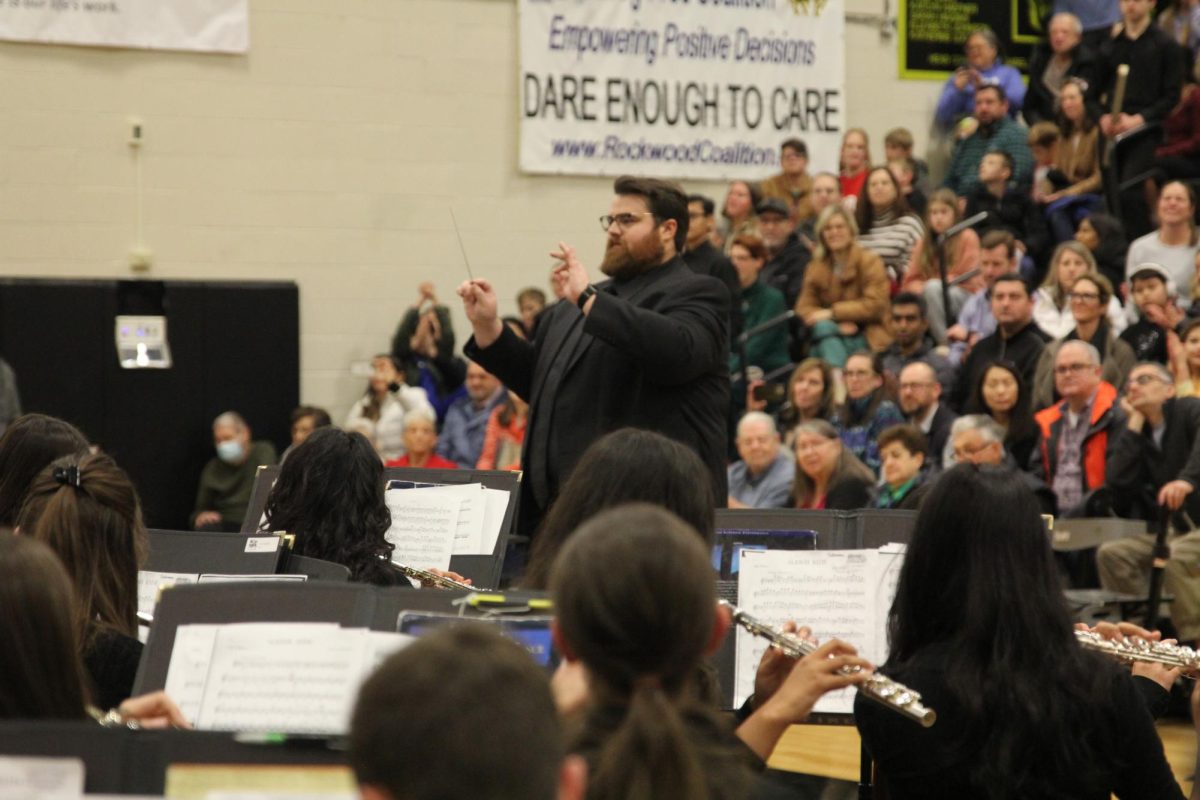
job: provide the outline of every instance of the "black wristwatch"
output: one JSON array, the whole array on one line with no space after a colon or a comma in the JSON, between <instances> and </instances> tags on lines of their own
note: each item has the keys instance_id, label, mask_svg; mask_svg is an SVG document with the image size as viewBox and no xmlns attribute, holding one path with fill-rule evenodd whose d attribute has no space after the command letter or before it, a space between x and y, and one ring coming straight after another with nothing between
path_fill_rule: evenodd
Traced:
<instances>
[{"instance_id":1,"label":"black wristwatch","mask_svg":"<svg viewBox=\"0 0 1200 800\"><path fill-rule=\"evenodd\" d=\"M583 309L588 300L596 295L597 291L593 285L588 284L581 292L577 300L577 305L582 312Z\"/></svg>"}]
</instances>

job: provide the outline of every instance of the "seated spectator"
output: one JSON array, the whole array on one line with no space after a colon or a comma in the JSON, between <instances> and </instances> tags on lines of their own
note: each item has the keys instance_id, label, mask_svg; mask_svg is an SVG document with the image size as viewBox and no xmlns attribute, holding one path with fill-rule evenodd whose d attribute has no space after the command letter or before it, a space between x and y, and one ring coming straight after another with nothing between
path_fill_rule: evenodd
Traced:
<instances>
[{"instance_id":1,"label":"seated spectator","mask_svg":"<svg viewBox=\"0 0 1200 800\"><path fill-rule=\"evenodd\" d=\"M1092 344L1079 340L1069 340L1059 347L1054 365L1055 387L1062 401L1035 413L1040 436L1032 461L1032 472L1055 491L1060 516L1087 516L1089 495L1104 484L1106 464L1120 430L1126 423L1125 414L1116 403L1117 392L1114 386L1101 379L1100 354Z\"/></svg>"},{"instance_id":2,"label":"seated spectator","mask_svg":"<svg viewBox=\"0 0 1200 800\"><path fill-rule=\"evenodd\" d=\"M795 308L796 312L810 328L810 353L839 368L844 365L848 354L866 346L877 351L886 348L891 339L888 329L889 281L881 259L856 243L857 226L852 215L839 206L832 206L823 211L817 227L818 246L805 275L802 291Z\"/></svg>"},{"instance_id":3,"label":"seated spectator","mask_svg":"<svg viewBox=\"0 0 1200 800\"><path fill-rule=\"evenodd\" d=\"M466 396L458 400L447 411L441 433L438 439L436 451L441 458L456 463L460 468L473 469L482 452L488 421L493 410L507 399L507 394L497 378L475 362L468 362L465 382Z\"/></svg>"},{"instance_id":4,"label":"seated spectator","mask_svg":"<svg viewBox=\"0 0 1200 800\"><path fill-rule=\"evenodd\" d=\"M1033 321L1033 301L1026 282L1017 273L1008 273L995 281L991 295L991 310L997 326L992 334L979 340L971 350L958 376L952 406L960 410L964 408L968 393L977 386L987 365L998 360L1008 360L1016 366L1025 385L1032 386L1037 364L1048 338ZM985 243L985 256L989 253Z\"/></svg>"},{"instance_id":5,"label":"seated spectator","mask_svg":"<svg viewBox=\"0 0 1200 800\"><path fill-rule=\"evenodd\" d=\"M59 557L47 545L24 536L4 536L0 538L0 606L9 612L0 616L0 645L5 653L4 669L0 673L0 720L99 720L106 708L89 687L90 680L80 658L78 612L74 607L75 591ZM135 723L147 728L172 726L183 728L191 727L176 707L161 691L127 700L113 710L121 724Z\"/></svg>"},{"instance_id":6,"label":"seated spectator","mask_svg":"<svg viewBox=\"0 0 1200 800\"><path fill-rule=\"evenodd\" d=\"M879 432L890 426L904 421L903 415L887 396L883 383L882 368L879 357L866 352L852 354L847 360L843 374L846 385L846 400L834 413L831 420L848 450L877 474L880 464L877 440Z\"/></svg>"},{"instance_id":7,"label":"seated spectator","mask_svg":"<svg viewBox=\"0 0 1200 800\"><path fill-rule=\"evenodd\" d=\"M195 530L211 530L238 531L245 516L259 466L272 466L277 462L275 448L269 441L251 441L251 428L240 415L233 411L227 411L216 417L212 427L214 445L217 455L206 464L201 472L195 506L191 521Z\"/></svg>"},{"instance_id":8,"label":"seated spectator","mask_svg":"<svg viewBox=\"0 0 1200 800\"><path fill-rule=\"evenodd\" d=\"M989 416L999 427L1001 443L1010 456L1014 465L1021 470L1028 470L1038 439L1038 430L1034 422L1030 391L1017 367L1009 361L995 361L986 366L971 394L965 409L966 414Z\"/></svg>"},{"instance_id":9,"label":"seated spectator","mask_svg":"<svg viewBox=\"0 0 1200 800\"><path fill-rule=\"evenodd\" d=\"M146 534L139 498L128 476L105 454L68 455L51 463L33 481L17 522L20 534L47 544L61 559L74 589L74 629L79 633L80 654L95 691L93 702L102 709L114 708L131 696L143 647L138 638L138 571L147 554Z\"/></svg>"},{"instance_id":10,"label":"seated spectator","mask_svg":"<svg viewBox=\"0 0 1200 800\"><path fill-rule=\"evenodd\" d=\"M372 376L369 381L366 392L353 406L347 416L343 427L349 430L360 430L371 439L385 461L399 458L404 453L402 435L404 414L415 408L423 407L432 409L424 389L405 384L404 371L394 357L382 353L372 360Z\"/></svg>"},{"instance_id":11,"label":"seated spectator","mask_svg":"<svg viewBox=\"0 0 1200 800\"><path fill-rule=\"evenodd\" d=\"M921 295L928 310L929 328L935 342L944 343L946 339L948 316L944 307L941 277L943 257L947 278L951 281L980 266L980 238L972 228L965 228L943 243L939 241L942 235L961 220L956 196L949 189L939 188L930 196L925 217L925 236L915 244L900 290ZM981 275L949 289L951 315L957 317L970 296L984 289L985 283Z\"/></svg>"},{"instance_id":12,"label":"seated spectator","mask_svg":"<svg viewBox=\"0 0 1200 800\"><path fill-rule=\"evenodd\" d=\"M1057 498L1046 484L1016 464L1011 452L1004 445L1005 433L1002 427L990 416L978 414L970 414L957 418L951 430L954 464L968 463L980 466L992 466L1011 472L1036 496L1041 514L1053 516L1057 514Z\"/></svg>"},{"instance_id":13,"label":"seated spectator","mask_svg":"<svg viewBox=\"0 0 1200 800\"><path fill-rule=\"evenodd\" d=\"M1006 152L1012 160L1013 179L1018 186L1028 186L1031 178L1032 158L1027 142L1027 132L1023 127L1008 116L1009 106L1004 89L994 84L985 84L977 90L973 117L970 124L960 127L959 140L955 146L950 167L944 184L961 196L968 196L979 182L979 168L984 156L991 152Z\"/></svg>"},{"instance_id":14,"label":"seated spectator","mask_svg":"<svg viewBox=\"0 0 1200 800\"><path fill-rule=\"evenodd\" d=\"M551 567L563 545L579 527L603 510L630 503L652 503L667 509L685 521L708 541L715 536L715 499L708 481L696 479L704 472L703 463L694 451L676 441L651 431L624 428L601 437L588 447L550 508L534 538L528 568L519 583L522 589L545 590Z\"/></svg>"},{"instance_id":15,"label":"seated spectator","mask_svg":"<svg viewBox=\"0 0 1200 800\"><path fill-rule=\"evenodd\" d=\"M1158 229L1135 240L1129 246L1126 261L1126 278L1131 278L1135 267L1146 262L1157 263L1166 269L1180 297L1190 297L1195 276L1195 259L1198 249L1198 240L1194 217L1196 206L1194 189L1181 182L1173 181L1163 186L1157 204Z\"/></svg>"},{"instance_id":16,"label":"seated spectator","mask_svg":"<svg viewBox=\"0 0 1200 800\"><path fill-rule=\"evenodd\" d=\"M1037 265L1043 265L1049 238L1043 215L1026 190L1012 186L1013 164L1011 157L1003 151L994 151L986 154L980 163L978 172L979 182L968 192L964 215L968 217L987 212L988 218L977 226L985 232L998 229L1010 232L1017 242L1018 249L1024 252L1021 270L1028 278L1036 273Z\"/></svg>"},{"instance_id":17,"label":"seated spectator","mask_svg":"<svg viewBox=\"0 0 1200 800\"><path fill-rule=\"evenodd\" d=\"M555 563L549 589L556 613L555 642L566 661L559 674L577 672L586 683L584 696L567 704L557 691L558 707L581 706L582 718L570 749L588 761L588 797L594 800L624 800L635 797L742 798L751 796L757 774L789 724L803 720L824 691L863 682L865 676L839 673L843 663L870 670L848 645L833 640L792 667L780 665L785 678L739 727L734 740L727 725L703 699L703 661L718 649L731 623L728 610L718 606L710 559L712 539L704 540L684 522L663 509L640 504L607 511L584 525L563 549Z\"/></svg>"},{"instance_id":18,"label":"seated spectator","mask_svg":"<svg viewBox=\"0 0 1200 800\"><path fill-rule=\"evenodd\" d=\"M388 658L361 687L350 723L349 757L363 800L435 800L448 797L466 798L477 795L484 786L490 800L584 800L587 767L577 756L567 756L561 725L546 676L519 644L484 624L462 624L435 630Z\"/></svg>"},{"instance_id":19,"label":"seated spectator","mask_svg":"<svg viewBox=\"0 0 1200 800\"><path fill-rule=\"evenodd\" d=\"M767 250L761 239L753 236L743 235L735 238L730 249L730 258L738 275L740 290L741 317L747 331L786 312L783 293L759 281L759 276L767 259ZM788 364L788 327L781 324L751 337L743 346L747 366L757 366L766 374ZM734 373L742 371L741 346L730 355L729 369Z\"/></svg>"},{"instance_id":20,"label":"seated spectator","mask_svg":"<svg viewBox=\"0 0 1200 800\"><path fill-rule=\"evenodd\" d=\"M1029 129L1027 141L1030 149L1033 161L1032 188L1032 200L1039 205L1045 202L1044 197L1054 191L1052 177L1057 177L1059 151L1062 140L1062 133L1055 122L1045 121L1034 125Z\"/></svg>"},{"instance_id":21,"label":"seated spectator","mask_svg":"<svg viewBox=\"0 0 1200 800\"><path fill-rule=\"evenodd\" d=\"M21 507L27 496L31 482L50 463L64 456L82 455L88 451L88 442L82 433L68 422L42 414L30 413L18 417L0 437L0 536L16 527Z\"/></svg>"},{"instance_id":22,"label":"seated spectator","mask_svg":"<svg viewBox=\"0 0 1200 800\"><path fill-rule=\"evenodd\" d=\"M811 251L801 240L794 223L782 201L775 198L767 198L758 207L759 224L763 243L767 249L768 259L760 274L760 282L782 293L787 308L793 308L801 292L805 270L812 256Z\"/></svg>"},{"instance_id":23,"label":"seated spectator","mask_svg":"<svg viewBox=\"0 0 1200 800\"><path fill-rule=\"evenodd\" d=\"M689 224L682 258L693 272L718 278L730 292L730 332L731 340L741 333L743 326L741 318L740 304L736 302L740 294L740 287L737 274L727 255L715 246L711 240L716 227L714 216L715 205L711 199L703 195L695 194L688 196Z\"/></svg>"},{"instance_id":24,"label":"seated spectator","mask_svg":"<svg viewBox=\"0 0 1200 800\"><path fill-rule=\"evenodd\" d=\"M950 344L950 363L961 364L967 351L981 339L993 333L997 325L991 311L992 290L996 281L1004 275L1017 272L1017 257L1016 242L1008 231L994 230L985 234L981 241L980 269L983 288L971 295L964 303L956 324L947 330L947 340Z\"/></svg>"},{"instance_id":25,"label":"seated spectator","mask_svg":"<svg viewBox=\"0 0 1200 800\"><path fill-rule=\"evenodd\" d=\"M1082 43L1097 52L1100 45L1111 38L1114 25L1122 19L1118 0L1055 0L1053 8L1055 13L1070 13L1080 20L1083 31Z\"/></svg>"},{"instance_id":26,"label":"seated spectator","mask_svg":"<svg viewBox=\"0 0 1200 800\"><path fill-rule=\"evenodd\" d=\"M942 129L949 129L962 119L971 115L978 107L979 90L988 86L999 86L1012 105L1003 112L1014 117L1022 110L1026 88L1019 71L1014 67L1002 63L999 54L999 41L995 33L985 25L971 32L965 43L966 63L958 68L946 81L938 101L935 113L935 121Z\"/></svg>"},{"instance_id":27,"label":"seated spectator","mask_svg":"<svg viewBox=\"0 0 1200 800\"><path fill-rule=\"evenodd\" d=\"M928 363L916 361L906 365L899 374L898 391L898 405L909 423L927 437L928 448L926 458L927 466L934 470L941 469L943 462L943 452L948 444L950 429L957 415L940 401L943 388L934 369ZM883 447L881 439L880 448L882 452Z\"/></svg>"},{"instance_id":28,"label":"seated spectator","mask_svg":"<svg viewBox=\"0 0 1200 800\"><path fill-rule=\"evenodd\" d=\"M1111 99L1115 96L1119 66L1125 65L1127 70L1123 79L1123 103L1119 114L1105 113L1098 118L1101 131L1111 144L1117 135L1125 137L1114 155L1111 176L1116 185L1110 188L1125 227L1131 237L1141 237L1152 230L1148 214L1154 181L1141 178L1153 169L1155 148L1159 140L1155 127L1163 122L1181 95L1185 61L1182 51L1165 32L1153 25L1151 18L1155 4L1146 0L1128 0L1121 4L1122 22L1100 49L1097 81L1099 93ZM1149 257L1141 260L1160 260Z\"/></svg>"},{"instance_id":29,"label":"seated spectator","mask_svg":"<svg viewBox=\"0 0 1200 800\"><path fill-rule=\"evenodd\" d=\"M408 586L407 579L389 562L394 546L384 538L391 525L391 515L386 503L382 462L363 436L329 427L314 432L284 463L266 501L262 530L295 533L294 554L339 563L350 570L352 581L385 586Z\"/></svg>"},{"instance_id":30,"label":"seated spectator","mask_svg":"<svg viewBox=\"0 0 1200 800\"><path fill-rule=\"evenodd\" d=\"M889 130L885 135L884 143L885 147L885 159L889 164L894 161L907 159L911 161L914 175L913 182L914 187L923 190L927 187L927 183L929 176L929 168L926 162L916 157L914 151L915 142L912 132L904 127L897 127Z\"/></svg>"},{"instance_id":31,"label":"seated spectator","mask_svg":"<svg viewBox=\"0 0 1200 800\"><path fill-rule=\"evenodd\" d=\"M1110 280L1115 288L1126 281L1126 259L1128 244L1120 220L1110 214L1092 213L1081 219L1077 227L1074 239L1089 249L1096 261L1098 271Z\"/></svg>"},{"instance_id":32,"label":"seated spectator","mask_svg":"<svg viewBox=\"0 0 1200 800\"><path fill-rule=\"evenodd\" d=\"M521 469L521 455L528 417L528 404L513 392L508 391L506 401L495 407L491 413L485 431L483 446L475 468L484 470L506 470L513 471Z\"/></svg>"},{"instance_id":33,"label":"seated spectator","mask_svg":"<svg viewBox=\"0 0 1200 800\"><path fill-rule=\"evenodd\" d=\"M1082 44L1083 26L1075 14L1059 12L1051 17L1047 26L1048 42L1035 46L1029 66L1029 84L1022 110L1026 123L1031 126L1043 121L1055 121L1061 107L1063 90L1072 80L1090 92L1085 101L1093 104L1098 102L1098 91L1096 55L1092 49Z\"/></svg>"},{"instance_id":34,"label":"seated spectator","mask_svg":"<svg viewBox=\"0 0 1200 800\"><path fill-rule=\"evenodd\" d=\"M0 434L2 434L10 423L21 415L21 407L16 375L14 370L4 359L0 357Z\"/></svg>"},{"instance_id":35,"label":"seated spectator","mask_svg":"<svg viewBox=\"0 0 1200 800\"><path fill-rule=\"evenodd\" d=\"M1054 241L1062 242L1072 239L1079 222L1102 203L1102 175L1100 167L1099 129L1086 103L1085 88L1076 80L1070 80L1063 86L1058 124L1062 137L1057 149L1056 170L1051 172L1052 191L1041 198Z\"/></svg>"},{"instance_id":36,"label":"seated spectator","mask_svg":"<svg viewBox=\"0 0 1200 800\"><path fill-rule=\"evenodd\" d=\"M1078 278L1090 272L1097 272L1097 265L1090 251L1079 242L1068 241L1062 243L1055 249L1045 278L1035 294L1034 321L1048 337L1058 339L1067 336L1076 324L1069 296L1071 289ZM1107 323L1114 334L1119 335L1126 327L1125 311L1116 297L1110 297L1105 312Z\"/></svg>"},{"instance_id":37,"label":"seated spectator","mask_svg":"<svg viewBox=\"0 0 1200 800\"><path fill-rule=\"evenodd\" d=\"M755 210L763 197L757 184L742 180L734 180L729 185L722 210L722 221L719 227L719 233L724 244L723 251L728 256L735 238L742 235L759 236L758 223Z\"/></svg>"},{"instance_id":38,"label":"seated spectator","mask_svg":"<svg viewBox=\"0 0 1200 800\"><path fill-rule=\"evenodd\" d=\"M797 426L810 419L831 419L835 406L835 382L832 368L819 358L809 358L800 362L792 372L787 384L785 399L776 416L778 428L783 434L784 445L791 449ZM756 403L752 401L747 406L752 410L762 410L767 404L763 402Z\"/></svg>"},{"instance_id":39,"label":"seated spectator","mask_svg":"<svg viewBox=\"0 0 1200 800\"><path fill-rule=\"evenodd\" d=\"M1154 163L1162 183L1172 180L1187 180L1200 178L1200 92L1195 82L1187 81L1183 86L1181 99L1168 115L1163 123L1164 133L1164 142L1156 147Z\"/></svg>"},{"instance_id":40,"label":"seated spectator","mask_svg":"<svg viewBox=\"0 0 1200 800\"><path fill-rule=\"evenodd\" d=\"M1200 496L1194 490L1200 482L1200 438L1200 398L1176 398L1170 373L1158 363L1139 363L1132 372L1120 405L1128 418L1121 427L1110 430L1113 443L1106 467L1106 486L1111 490L1114 509L1120 516L1146 520L1155 529L1161 505L1173 511L1171 523L1176 534L1169 539L1170 557L1165 566L1165 592L1173 597L1170 614L1180 640L1191 643L1200 638L1200 585L1195 578L1195 567L1200 558L1200 532L1192 532L1200 510ZM1153 535L1142 535L1104 543L1097 553L1096 564L1104 590L1135 594L1144 593L1152 559Z\"/></svg>"},{"instance_id":41,"label":"seated spectator","mask_svg":"<svg viewBox=\"0 0 1200 800\"><path fill-rule=\"evenodd\" d=\"M786 210L785 216L797 222L804 222L815 219L816 214L812 205L812 177L807 173L808 159L808 151L805 142L798 138L792 138L782 142L780 156L781 172L764 181L761 185L763 199L777 199L784 202Z\"/></svg>"},{"instance_id":42,"label":"seated spectator","mask_svg":"<svg viewBox=\"0 0 1200 800\"><path fill-rule=\"evenodd\" d=\"M904 367L912 363L921 362L928 364L936 373L937 381L950 392L954 387L956 371L944 355L936 351L936 344L930 335L924 299L916 294L901 292L893 297L891 303L891 316L894 339L892 344L880 354L887 386L893 385Z\"/></svg>"},{"instance_id":43,"label":"seated spectator","mask_svg":"<svg viewBox=\"0 0 1200 800\"><path fill-rule=\"evenodd\" d=\"M438 440L435 415L427 408L417 408L408 412L404 417L403 438L406 453L398 459L385 463L386 467L408 467L438 469L457 469L459 465L436 454L435 450Z\"/></svg>"},{"instance_id":44,"label":"seated spectator","mask_svg":"<svg viewBox=\"0 0 1200 800\"><path fill-rule=\"evenodd\" d=\"M537 319L548 303L545 292L535 287L527 287L519 292L516 298L519 314L525 330L526 339L532 340L535 335Z\"/></svg>"},{"instance_id":45,"label":"seated spectator","mask_svg":"<svg viewBox=\"0 0 1200 800\"><path fill-rule=\"evenodd\" d=\"M875 481L875 473L844 446L836 428L824 420L809 420L798 427L794 447L797 463L795 488L792 495L795 507L802 509L855 510L869 506L871 488Z\"/></svg>"},{"instance_id":46,"label":"seated spectator","mask_svg":"<svg viewBox=\"0 0 1200 800\"><path fill-rule=\"evenodd\" d=\"M814 176L812 193L813 199L814 218L799 224L797 228L800 234L801 240L811 252L815 249L817 238L815 233L816 223L824 209L834 205L842 205L841 185L839 177L829 172L821 172Z\"/></svg>"},{"instance_id":47,"label":"seated spectator","mask_svg":"<svg viewBox=\"0 0 1200 800\"><path fill-rule=\"evenodd\" d=\"M898 285L908 266L914 248L924 235L924 227L919 216L910 209L892 172L886 167L876 167L869 171L866 186L866 195L860 198L854 215L860 232L857 238L858 244L865 249L875 253L882 259L892 285Z\"/></svg>"},{"instance_id":48,"label":"seated spectator","mask_svg":"<svg viewBox=\"0 0 1200 800\"><path fill-rule=\"evenodd\" d=\"M455 400L462 384L465 367L461 359L454 355L455 338L448 307L438 304L431 281L420 284L418 302L407 310L393 338L391 353L398 376L397 380L423 389L427 400L440 417L447 406ZM401 454L397 453L385 457L395 457Z\"/></svg>"},{"instance_id":49,"label":"seated spectator","mask_svg":"<svg viewBox=\"0 0 1200 800\"><path fill-rule=\"evenodd\" d=\"M1188 67L1192 66L1200 46L1200 6L1196 5L1195 0L1170 0L1160 6L1155 21L1158 26L1172 37L1186 52ZM1192 75L1193 71L1189 69L1187 75Z\"/></svg>"},{"instance_id":50,"label":"seated spectator","mask_svg":"<svg viewBox=\"0 0 1200 800\"><path fill-rule=\"evenodd\" d=\"M1138 319L1121 333L1121 337L1133 350L1137 361L1152 361L1165 364L1170 362L1170 340L1176 330L1186 317L1175 293L1175 286L1166 269L1158 264L1147 262L1138 265L1130 277L1129 301L1136 310Z\"/></svg>"},{"instance_id":51,"label":"seated spectator","mask_svg":"<svg viewBox=\"0 0 1200 800\"><path fill-rule=\"evenodd\" d=\"M1076 340L1088 342L1095 347L1101 358L1101 379L1114 386L1123 386L1126 378L1136 361L1133 351L1126 342L1116 337L1105 317L1103 310L1111 299L1111 287L1106 278L1093 271L1076 279L1069 294L1069 298L1076 325L1062 340L1049 343L1043 352L1036 369L1033 396L1034 408L1045 408L1057 400L1055 368L1057 352L1064 342Z\"/></svg>"},{"instance_id":52,"label":"seated spectator","mask_svg":"<svg viewBox=\"0 0 1200 800\"><path fill-rule=\"evenodd\" d=\"M290 428L291 440L289 445L280 457L280 462L286 459L292 450L306 439L312 432L318 428L332 425L332 421L327 411L319 407L302 405L292 411Z\"/></svg>"},{"instance_id":53,"label":"seated spectator","mask_svg":"<svg viewBox=\"0 0 1200 800\"><path fill-rule=\"evenodd\" d=\"M865 189L867 175L871 162L869 152L869 142L867 132L861 128L849 128L843 136L839 159L839 182L840 194L843 199L854 198L856 202Z\"/></svg>"},{"instance_id":54,"label":"seated spectator","mask_svg":"<svg viewBox=\"0 0 1200 800\"><path fill-rule=\"evenodd\" d=\"M923 191L916 186L917 168L915 160L909 157L888 159L887 167L892 174L900 189L900 194L913 212L920 217L924 217L927 207L927 199Z\"/></svg>"},{"instance_id":55,"label":"seated spectator","mask_svg":"<svg viewBox=\"0 0 1200 800\"><path fill-rule=\"evenodd\" d=\"M784 449L774 420L763 412L751 411L743 415L737 426L736 445L740 460L728 466L729 495L728 508L778 508L788 506L795 475L795 456L789 451Z\"/></svg>"},{"instance_id":56,"label":"seated spectator","mask_svg":"<svg viewBox=\"0 0 1200 800\"><path fill-rule=\"evenodd\" d=\"M1175 386L1175 392L1179 398L1200 396L1200 318L1189 320L1179 332L1180 345L1176 348L1177 354L1170 364Z\"/></svg>"},{"instance_id":57,"label":"seated spectator","mask_svg":"<svg viewBox=\"0 0 1200 800\"><path fill-rule=\"evenodd\" d=\"M879 445L882 462L882 481L876 489L873 505L877 508L888 509L916 510L919 495L916 491L926 479L928 472L925 468L928 444L924 434L913 425L897 425L884 430L879 437Z\"/></svg>"}]
</instances>

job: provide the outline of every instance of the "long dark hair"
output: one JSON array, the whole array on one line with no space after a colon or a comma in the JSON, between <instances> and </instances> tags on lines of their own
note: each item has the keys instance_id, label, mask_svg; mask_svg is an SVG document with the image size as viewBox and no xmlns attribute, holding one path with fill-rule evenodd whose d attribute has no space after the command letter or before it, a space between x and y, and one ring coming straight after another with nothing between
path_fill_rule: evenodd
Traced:
<instances>
[{"instance_id":1,"label":"long dark hair","mask_svg":"<svg viewBox=\"0 0 1200 800\"><path fill-rule=\"evenodd\" d=\"M1044 527L1033 494L1012 470L963 464L950 469L936 482L920 509L888 619L890 673L904 681L907 668L921 662L929 647L937 647L937 670L963 719L950 756L966 764L972 784L991 797L1094 796L1099 775L1096 753L1112 753L1114 731L1103 720L1104 703L1117 673L1077 645Z\"/></svg>"},{"instance_id":2,"label":"long dark hair","mask_svg":"<svg viewBox=\"0 0 1200 800\"><path fill-rule=\"evenodd\" d=\"M892 218L896 219L913 213L895 177L887 166L877 166L869 169L864 184L862 196L857 204L854 212L859 229L864 234L870 231L876 219L884 212L891 212ZM879 172L886 173L896 192L896 198L888 209L875 209L870 201L868 186L873 175Z\"/></svg>"},{"instance_id":3,"label":"long dark hair","mask_svg":"<svg viewBox=\"0 0 1200 800\"><path fill-rule=\"evenodd\" d=\"M673 797L705 800L746 795L729 791L749 777L713 736L696 735L698 731L717 729L711 712L698 701L692 684L716 628L716 599L714 575L705 546L696 532L671 512L648 504L633 504L605 511L580 528L557 556L549 583L563 645L587 667L592 703L575 749L589 758L588 797L592 800Z\"/></svg>"},{"instance_id":4,"label":"long dark hair","mask_svg":"<svg viewBox=\"0 0 1200 800\"><path fill-rule=\"evenodd\" d=\"M146 534L139 497L127 474L105 453L59 458L35 477L19 518L20 533L45 543L57 554L73 584L78 602L76 616L78 633L85 652L100 632L113 632L136 638L137 632L138 570L147 552Z\"/></svg>"},{"instance_id":5,"label":"long dark hair","mask_svg":"<svg viewBox=\"0 0 1200 800\"><path fill-rule=\"evenodd\" d=\"M1010 374L1016 382L1018 389L1017 399L1009 414L1005 443L1006 447L1024 441L1035 433L1035 424L1031 407L1031 393L1018 368L1013 362L1006 360L995 360L988 363L981 372L966 406L965 413L992 416L992 412L986 403L983 394L983 388L988 372L994 368L1002 369Z\"/></svg>"},{"instance_id":6,"label":"long dark hair","mask_svg":"<svg viewBox=\"0 0 1200 800\"><path fill-rule=\"evenodd\" d=\"M71 583L56 555L46 545L26 537L0 536L0 609L0 648L5 654L0 660L0 719L82 719L86 717L85 675L80 655L73 610L75 603Z\"/></svg>"},{"instance_id":7,"label":"long dark hair","mask_svg":"<svg viewBox=\"0 0 1200 800\"><path fill-rule=\"evenodd\" d=\"M391 524L391 516L386 504L382 462L368 440L360 434L330 427L318 429L293 450L280 469L279 475L267 498L265 531L286 531L295 535L294 553L342 564L350 569L352 581L390 585L394 572L388 563L394 546L385 540L385 535Z\"/></svg>"},{"instance_id":8,"label":"long dark hair","mask_svg":"<svg viewBox=\"0 0 1200 800\"><path fill-rule=\"evenodd\" d=\"M674 512L695 528L710 542L715 536L715 504L707 469L696 454L684 445L657 433L631 428L624 428L605 435L586 450L545 517L534 539L529 566L521 582L522 589L542 589L546 587L552 562L565 541L581 524L603 510L620 504L641 501L656 504Z\"/></svg>"},{"instance_id":9,"label":"long dark hair","mask_svg":"<svg viewBox=\"0 0 1200 800\"><path fill-rule=\"evenodd\" d=\"M72 454L81 454L87 451L88 443L83 434L74 426L60 419L40 414L25 414L12 422L0 438L0 527L14 527L33 478L55 459Z\"/></svg>"}]
</instances>

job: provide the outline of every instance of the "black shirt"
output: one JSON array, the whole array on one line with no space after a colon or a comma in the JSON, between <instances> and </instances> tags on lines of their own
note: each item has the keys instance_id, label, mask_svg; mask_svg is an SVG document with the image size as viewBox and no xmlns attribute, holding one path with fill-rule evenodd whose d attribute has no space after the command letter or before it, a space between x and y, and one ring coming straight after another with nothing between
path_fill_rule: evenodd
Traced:
<instances>
[{"instance_id":1,"label":"black shirt","mask_svg":"<svg viewBox=\"0 0 1200 800\"><path fill-rule=\"evenodd\" d=\"M1102 47L1100 61L1100 82L1105 88L1108 99L1103 111L1110 112L1114 94L1118 65L1129 64L1129 72L1121 112L1128 114L1141 114L1147 123L1163 121L1180 98L1184 74L1184 59L1182 50L1171 36L1151 22L1149 26L1136 40L1128 38L1124 29Z\"/></svg>"}]
</instances>

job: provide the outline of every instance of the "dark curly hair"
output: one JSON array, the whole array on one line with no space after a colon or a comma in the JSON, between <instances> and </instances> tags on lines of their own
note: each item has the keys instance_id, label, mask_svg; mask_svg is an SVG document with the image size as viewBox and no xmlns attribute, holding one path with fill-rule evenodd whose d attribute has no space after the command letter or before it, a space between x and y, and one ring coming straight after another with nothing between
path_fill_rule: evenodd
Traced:
<instances>
[{"instance_id":1,"label":"dark curly hair","mask_svg":"<svg viewBox=\"0 0 1200 800\"><path fill-rule=\"evenodd\" d=\"M298 555L313 557L341 564L350 569L352 581L390 586L395 581L390 559L394 547L384 538L392 520L385 502L382 461L368 440L360 434L329 427L316 430L288 456L267 499L265 530L286 531L295 535L294 552Z\"/></svg>"}]
</instances>

